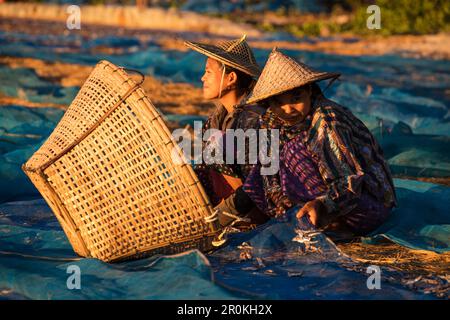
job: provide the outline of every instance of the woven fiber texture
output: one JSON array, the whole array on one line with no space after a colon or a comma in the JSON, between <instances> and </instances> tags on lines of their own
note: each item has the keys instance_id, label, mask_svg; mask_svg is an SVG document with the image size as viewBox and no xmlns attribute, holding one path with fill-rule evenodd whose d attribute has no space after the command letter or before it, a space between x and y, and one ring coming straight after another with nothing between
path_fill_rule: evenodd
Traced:
<instances>
[{"instance_id":1,"label":"woven fiber texture","mask_svg":"<svg viewBox=\"0 0 450 320\"><path fill-rule=\"evenodd\" d=\"M186 46L205 55L243 72L255 78L258 77L261 71L258 65L251 49L245 40L245 35L239 39L221 41L214 45L210 44L204 44L196 42L185 41Z\"/></svg>"},{"instance_id":2,"label":"woven fiber texture","mask_svg":"<svg viewBox=\"0 0 450 320\"><path fill-rule=\"evenodd\" d=\"M84 257L93 257L107 262L139 257L157 252L174 253L194 248L207 251L210 247L210 241L216 233L215 225L204 222L204 217L212 215L212 207L190 164L175 164L172 159L173 152L181 156L181 151L174 141L161 116L140 87L124 70L106 61L101 61L96 66L57 126L47 140L23 166L25 172L53 210L76 253Z\"/></svg>"},{"instance_id":3,"label":"woven fiber texture","mask_svg":"<svg viewBox=\"0 0 450 320\"><path fill-rule=\"evenodd\" d=\"M306 65L291 58L279 51L275 48L271 53L261 74L253 90L247 99L246 103L251 104L282 93L314 82L332 78L336 78L341 75L338 73L320 72L312 69Z\"/></svg>"}]
</instances>

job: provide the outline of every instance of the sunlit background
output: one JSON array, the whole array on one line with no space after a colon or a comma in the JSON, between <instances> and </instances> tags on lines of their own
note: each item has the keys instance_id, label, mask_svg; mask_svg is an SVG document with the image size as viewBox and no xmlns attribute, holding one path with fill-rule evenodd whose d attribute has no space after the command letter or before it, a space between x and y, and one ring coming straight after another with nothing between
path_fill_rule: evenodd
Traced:
<instances>
[{"instance_id":1,"label":"sunlit background","mask_svg":"<svg viewBox=\"0 0 450 320\"><path fill-rule=\"evenodd\" d=\"M320 70L343 73L341 79L327 90L326 95L352 110L372 131L382 146L387 159L399 186L407 187L406 181L436 183L441 193L431 201L437 205L448 205L448 187L450 183L450 34L450 2L425 0L373 1L353 0L331 1L284 0L264 1L249 0L123 1L0 1L0 206L0 231L16 223L23 228L18 232L24 242L15 246L11 243L11 250L22 248L29 240L36 252L45 245L43 238L66 240L37 191L19 167L34 153L50 134L96 63L105 59L117 65L138 70L146 75L144 86L149 98L164 114L170 128L184 127L199 119L204 120L215 106L202 98L200 87L205 57L184 47L183 40L212 41L239 38L245 33L259 63L263 67L272 48L276 46L285 53ZM45 289L19 290L7 275L21 262L0 259L5 268L0 268L0 288L5 287L4 297L47 298ZM372 3L380 7L380 29L368 28L368 21L373 13L366 10ZM205 296L222 297L237 297L214 287L205 290ZM80 29L72 28L77 19L76 12L67 8L78 4ZM27 231L27 226L49 230L44 235ZM358 297L359 292L347 291L342 294L328 297ZM193 258L187 262L189 271L201 263ZM432 188L427 184L414 186L423 191ZM448 251L448 239L442 239L441 247ZM113 274L122 275L126 271L107 269ZM280 298L296 297L285 293L277 293ZM89 270L101 267L83 262ZM405 292L403 297L414 298L414 293ZM412 196L406 191L400 191L402 197ZM64 291L58 293L53 297L66 297ZM35 221L25 218L35 212ZM84 297L95 297L94 290ZM60 250L70 250L66 243ZM163 293L158 297L171 297ZM231 286L240 281L232 280ZM238 280L246 276L238 274Z\"/></svg>"}]
</instances>

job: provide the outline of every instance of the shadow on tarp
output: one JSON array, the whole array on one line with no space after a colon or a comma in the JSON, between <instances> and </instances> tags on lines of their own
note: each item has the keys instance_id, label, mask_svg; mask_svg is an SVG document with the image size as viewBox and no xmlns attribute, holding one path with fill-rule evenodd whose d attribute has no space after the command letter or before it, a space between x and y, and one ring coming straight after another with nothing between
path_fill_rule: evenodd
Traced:
<instances>
[{"instance_id":1,"label":"shadow on tarp","mask_svg":"<svg viewBox=\"0 0 450 320\"><path fill-rule=\"evenodd\" d=\"M377 137L394 174L418 177L448 177L450 173L450 116L447 89L450 82L450 63L445 60L413 59L393 55L353 57L297 50L283 50L287 54L320 70L343 73L342 80L330 87L325 95L347 107L353 112L375 133L379 131L380 124L393 132ZM100 59L106 59L116 64L139 70L162 81L185 82L200 86L205 60L195 51L182 52L177 50L169 50L154 43L141 40L137 37L117 36L96 36L86 39L80 35L35 35L0 31L0 54L7 56L40 59L44 61L73 63L94 66ZM1 106L0 111L0 202L20 200L39 194L19 168L50 134L63 114L62 110L47 108L27 108L19 106ZM0 66L0 95L43 104L47 103L69 105L79 88L63 86L59 80L45 77L32 68L14 68L5 64ZM271 50L265 49L254 49L255 59L263 66ZM177 118L182 127L194 120L196 116L172 116L172 120ZM97 46L107 48L121 48L120 53L110 54L95 50ZM400 122L409 127L410 133L394 131Z\"/></svg>"},{"instance_id":2,"label":"shadow on tarp","mask_svg":"<svg viewBox=\"0 0 450 320\"><path fill-rule=\"evenodd\" d=\"M27 197L39 196L37 191L21 169L21 165L26 162L47 138L57 124L63 114L62 110L51 108L30 108L11 105L0 107L0 203L21 200ZM450 173L450 136L424 135L413 134L407 124L393 124L389 134L380 135L377 129L372 130L380 143L393 173L407 176L448 177ZM164 119L178 124L181 129L187 125L194 126L194 121L204 120L204 117L196 115L181 115L167 114ZM374 126L377 120L367 114L363 119L369 126Z\"/></svg>"},{"instance_id":3,"label":"shadow on tarp","mask_svg":"<svg viewBox=\"0 0 450 320\"><path fill-rule=\"evenodd\" d=\"M42 199L5 203L0 205L0 298L5 299L236 299L244 298L291 299L434 299L432 295L410 290L400 283L409 275L396 273L382 267L381 290L371 290L367 289L367 266L353 261L339 250L330 240L320 233L314 236L315 246L320 251L306 252L304 245L291 240L296 236L295 226L291 217L283 221L274 220L250 232L230 235L228 244L206 256L195 250L172 256L156 256L144 259L114 264L107 264L95 259L76 259L72 249L52 212ZM401 207L400 212L410 218L390 220L386 223L383 235L391 235L392 240L402 245L446 251L443 244L436 245L438 239L448 239L448 214L444 206L450 188L414 181L396 180ZM69 265L78 265L81 271L81 290L68 290L67 285ZM433 203L433 209L425 216L419 214L420 208L427 207L427 202ZM244 260L242 254L246 249L247 255ZM437 240L430 246L430 238Z\"/></svg>"},{"instance_id":4,"label":"shadow on tarp","mask_svg":"<svg viewBox=\"0 0 450 320\"><path fill-rule=\"evenodd\" d=\"M2 204L0 208L0 299L15 299L19 298L38 299L202 299L206 298L231 299L236 296L212 282L213 276L209 263L205 256L196 250L173 256L156 256L145 259L114 264L105 263L95 259L80 259L76 257L66 237L50 209L42 199L28 201L21 201ZM69 265L77 265L81 271L81 290L68 290L66 281L70 275L66 272Z\"/></svg>"},{"instance_id":5,"label":"shadow on tarp","mask_svg":"<svg viewBox=\"0 0 450 320\"><path fill-rule=\"evenodd\" d=\"M369 237L365 238L364 242L373 244L386 238L403 246L413 249L418 249L434 251L438 253L448 252L450 249L450 212L448 206L448 199L450 199L450 188L433 184L409 180L396 179L395 183L399 203L399 207L395 209L389 219Z\"/></svg>"},{"instance_id":6,"label":"shadow on tarp","mask_svg":"<svg viewBox=\"0 0 450 320\"><path fill-rule=\"evenodd\" d=\"M392 300L403 299L434 299L429 295L412 291L401 285L402 275L381 268L380 290L369 289L367 284L370 274L366 273L368 266L354 261L339 250L325 235L321 234L314 236L315 245L321 251L305 251L304 246L292 240L296 235L291 218L284 221L273 221L249 233L233 235L227 246L208 256L214 269L217 282L231 290L259 299L281 299L285 300L302 299L365 299L369 300L388 299ZM242 259L242 247L247 248L251 255L246 259ZM290 215L295 217L295 212L291 210Z\"/></svg>"}]
</instances>

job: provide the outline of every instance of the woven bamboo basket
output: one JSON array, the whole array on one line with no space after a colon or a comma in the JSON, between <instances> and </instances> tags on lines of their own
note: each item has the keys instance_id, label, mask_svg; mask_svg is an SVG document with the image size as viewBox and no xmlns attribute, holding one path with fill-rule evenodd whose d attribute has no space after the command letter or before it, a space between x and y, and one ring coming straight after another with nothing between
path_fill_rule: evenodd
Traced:
<instances>
[{"instance_id":1,"label":"woven bamboo basket","mask_svg":"<svg viewBox=\"0 0 450 320\"><path fill-rule=\"evenodd\" d=\"M204 251L211 248L210 244L217 232L216 225L205 222L204 218L212 214L212 207L201 185L189 164L174 163L172 159L173 150L182 156L181 151L171 135L160 114L146 96L142 88L122 69L106 61L101 61L96 66L48 139L22 167L25 172L50 206L56 216L75 251L79 256L96 258L109 262L145 256L154 253L175 253L191 248L197 248Z\"/></svg>"}]
</instances>

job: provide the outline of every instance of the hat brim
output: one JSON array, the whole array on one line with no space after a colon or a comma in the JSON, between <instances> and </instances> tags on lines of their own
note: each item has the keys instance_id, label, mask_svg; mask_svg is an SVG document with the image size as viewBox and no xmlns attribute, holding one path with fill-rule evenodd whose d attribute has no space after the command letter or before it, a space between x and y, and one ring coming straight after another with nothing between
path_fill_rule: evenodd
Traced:
<instances>
[{"instance_id":1,"label":"hat brim","mask_svg":"<svg viewBox=\"0 0 450 320\"><path fill-rule=\"evenodd\" d=\"M209 57L219 61L231 67L241 71L255 78L259 76L261 71L255 66L251 66L241 63L235 59L227 52L213 45L203 44L189 41L185 41L184 44L188 47L196 51Z\"/></svg>"},{"instance_id":2,"label":"hat brim","mask_svg":"<svg viewBox=\"0 0 450 320\"><path fill-rule=\"evenodd\" d=\"M327 73L321 73L305 82L301 84L297 84L283 88L279 90L275 90L264 95L253 97L250 95L246 102L246 104L252 104L271 97L278 95L303 86L313 83L329 79L337 79L342 74L338 73L331 73L325 72Z\"/></svg>"}]
</instances>

